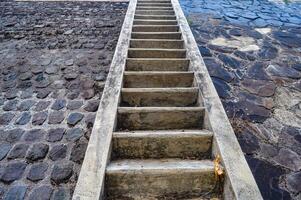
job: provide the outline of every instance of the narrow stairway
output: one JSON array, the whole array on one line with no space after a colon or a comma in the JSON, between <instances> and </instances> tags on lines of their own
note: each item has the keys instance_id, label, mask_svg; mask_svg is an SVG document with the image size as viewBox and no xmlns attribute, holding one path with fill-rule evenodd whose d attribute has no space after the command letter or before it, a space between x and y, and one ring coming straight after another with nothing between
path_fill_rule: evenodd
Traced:
<instances>
[{"instance_id":1,"label":"narrow stairway","mask_svg":"<svg viewBox=\"0 0 301 200\"><path fill-rule=\"evenodd\" d=\"M216 180L212 155L212 143L213 133L203 128L205 109L202 104L202 98L199 92L199 88L195 86L194 73L188 70L190 61L186 56L186 49L178 23L170 0L138 0L134 18L131 37L123 80L120 101L117 114L117 128L113 133L111 158L106 169L105 191L107 200L124 199L138 200L163 199L208 199L220 196L218 188L221 183Z\"/></svg>"}]
</instances>

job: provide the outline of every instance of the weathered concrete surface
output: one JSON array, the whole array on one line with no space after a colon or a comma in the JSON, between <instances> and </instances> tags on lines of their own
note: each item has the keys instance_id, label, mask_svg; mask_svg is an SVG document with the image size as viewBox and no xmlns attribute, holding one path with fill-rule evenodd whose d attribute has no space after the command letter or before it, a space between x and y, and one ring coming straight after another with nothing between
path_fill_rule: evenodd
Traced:
<instances>
[{"instance_id":1,"label":"weathered concrete surface","mask_svg":"<svg viewBox=\"0 0 301 200\"><path fill-rule=\"evenodd\" d=\"M188 71L189 61L188 59L145 59L147 58L139 59L132 59L128 58L127 61L126 66L126 70L129 71Z\"/></svg>"},{"instance_id":2,"label":"weathered concrete surface","mask_svg":"<svg viewBox=\"0 0 301 200\"><path fill-rule=\"evenodd\" d=\"M0 2L0 199L71 199L87 146L97 109L116 44L127 7L127 3L67 2L16 2L7 0Z\"/></svg>"},{"instance_id":3,"label":"weathered concrete surface","mask_svg":"<svg viewBox=\"0 0 301 200\"><path fill-rule=\"evenodd\" d=\"M113 137L113 150L112 155L113 159L117 157L121 159L146 159L150 158L157 159L162 158L203 159L209 159L211 156L211 152L212 140L213 134L206 130L171 130L165 131L161 130L159 131L143 131L121 132L114 132Z\"/></svg>"},{"instance_id":4,"label":"weathered concrete surface","mask_svg":"<svg viewBox=\"0 0 301 200\"><path fill-rule=\"evenodd\" d=\"M121 105L128 106L154 106L159 107L163 106L168 107L179 107L192 106L196 105L198 97L198 88L157 88L159 89L153 88L123 88L121 96Z\"/></svg>"},{"instance_id":5,"label":"weathered concrete surface","mask_svg":"<svg viewBox=\"0 0 301 200\"><path fill-rule=\"evenodd\" d=\"M136 199L151 199L150 196L154 199L167 198L172 198L177 199L182 196L187 197L198 197L202 194L213 191L215 183L214 168L212 161L206 160L199 161L191 160L177 160L168 159L164 160L123 160L111 162L107 169L107 177L106 184L108 185L108 189L107 193L108 199L118 199L134 197L136 196ZM195 194L192 193L193 190Z\"/></svg>"},{"instance_id":6,"label":"weathered concrete surface","mask_svg":"<svg viewBox=\"0 0 301 200\"><path fill-rule=\"evenodd\" d=\"M183 129L194 129L203 127L203 120L205 111L203 107L118 107L118 117L117 122L119 130L154 130Z\"/></svg>"},{"instance_id":7,"label":"weathered concrete surface","mask_svg":"<svg viewBox=\"0 0 301 200\"><path fill-rule=\"evenodd\" d=\"M124 87L127 88L155 88L174 87L192 87L194 78L194 74L191 72L125 72L124 77Z\"/></svg>"}]
</instances>

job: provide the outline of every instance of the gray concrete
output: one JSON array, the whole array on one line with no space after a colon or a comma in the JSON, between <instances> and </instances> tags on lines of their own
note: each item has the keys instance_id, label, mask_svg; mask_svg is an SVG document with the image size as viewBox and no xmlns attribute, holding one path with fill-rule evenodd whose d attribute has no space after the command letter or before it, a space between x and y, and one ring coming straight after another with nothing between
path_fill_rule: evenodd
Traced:
<instances>
[{"instance_id":1,"label":"gray concrete","mask_svg":"<svg viewBox=\"0 0 301 200\"><path fill-rule=\"evenodd\" d=\"M113 150L112 155L113 159L150 159L148 158L157 159L163 158L200 159L209 159L211 156L211 149L212 143L213 133L206 130L169 130L165 131L159 130L161 131L142 131L120 132L114 132L113 137Z\"/></svg>"},{"instance_id":2,"label":"gray concrete","mask_svg":"<svg viewBox=\"0 0 301 200\"><path fill-rule=\"evenodd\" d=\"M106 183L108 186L108 199L120 199L128 197L131 197L135 199L149 199L172 198L177 199L177 196L173 196L173 194L181 194L186 196L193 191L197 194L200 194L210 192L214 189L215 182L213 162L207 160L200 161L190 160L170 160L123 160L111 162L107 169L107 178Z\"/></svg>"}]
</instances>

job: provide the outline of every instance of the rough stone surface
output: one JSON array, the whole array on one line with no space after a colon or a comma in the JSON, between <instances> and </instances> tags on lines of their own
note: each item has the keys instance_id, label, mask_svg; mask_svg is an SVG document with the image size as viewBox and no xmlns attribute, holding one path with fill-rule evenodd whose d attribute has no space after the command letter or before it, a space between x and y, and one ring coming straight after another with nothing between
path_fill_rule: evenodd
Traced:
<instances>
[{"instance_id":1,"label":"rough stone surface","mask_svg":"<svg viewBox=\"0 0 301 200\"><path fill-rule=\"evenodd\" d=\"M301 153L300 143L301 139L301 112L300 108L301 98L300 68L301 64L300 53L301 43L301 15L299 11L301 7L300 2L294 1L289 2L260 0L252 1L240 1L220 0L216 1L194 0L180 0L181 5L188 20L216 89L220 97L252 171L260 189L264 199L282 200L287 199L300 199L299 177Z\"/></svg>"},{"instance_id":2,"label":"rough stone surface","mask_svg":"<svg viewBox=\"0 0 301 200\"><path fill-rule=\"evenodd\" d=\"M40 163L32 165L29 172L27 176L27 180L28 179L32 181L38 181L44 179L44 178L46 174L46 172L48 168L48 164L46 163Z\"/></svg>"},{"instance_id":3,"label":"rough stone surface","mask_svg":"<svg viewBox=\"0 0 301 200\"><path fill-rule=\"evenodd\" d=\"M0 1L0 199L71 199L86 149L87 139L90 134L97 107L104 86L128 3L90 2L86 1L78 2L18 2L10 0ZM66 175L58 169L61 174L56 180L58 184L50 178L55 165L61 166L61 163L71 163ZM73 113L79 113L80 119L76 116L70 121L72 125L68 124L68 116Z\"/></svg>"},{"instance_id":4,"label":"rough stone surface","mask_svg":"<svg viewBox=\"0 0 301 200\"><path fill-rule=\"evenodd\" d=\"M62 164L58 165L58 164L54 166L52 171L51 174L51 180L55 182L57 184L63 183L68 181L71 176L72 176L73 172L73 164L67 163L69 164Z\"/></svg>"}]
</instances>

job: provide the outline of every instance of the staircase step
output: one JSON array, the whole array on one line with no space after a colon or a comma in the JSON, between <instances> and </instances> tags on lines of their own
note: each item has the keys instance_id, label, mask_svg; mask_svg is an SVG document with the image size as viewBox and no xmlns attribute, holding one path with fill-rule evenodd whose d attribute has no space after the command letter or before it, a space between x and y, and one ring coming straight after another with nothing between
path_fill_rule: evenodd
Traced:
<instances>
[{"instance_id":1,"label":"staircase step","mask_svg":"<svg viewBox=\"0 0 301 200\"><path fill-rule=\"evenodd\" d=\"M133 25L132 31L135 32L178 32L179 30L179 26L177 25Z\"/></svg>"},{"instance_id":2,"label":"staircase step","mask_svg":"<svg viewBox=\"0 0 301 200\"><path fill-rule=\"evenodd\" d=\"M152 6L154 7L146 6L138 6L137 5L136 10L154 10L152 11L161 10L163 11L164 10L170 11L173 11L173 7L172 6L166 7L161 7L163 6L158 7Z\"/></svg>"},{"instance_id":3,"label":"staircase step","mask_svg":"<svg viewBox=\"0 0 301 200\"><path fill-rule=\"evenodd\" d=\"M181 33L179 32L132 32L131 37L134 39L181 39Z\"/></svg>"},{"instance_id":4,"label":"staircase step","mask_svg":"<svg viewBox=\"0 0 301 200\"><path fill-rule=\"evenodd\" d=\"M121 101L121 106L156 106L160 107L165 106L172 106L176 107L185 106L193 106L197 104L198 94L198 88L123 88L121 95L122 96Z\"/></svg>"},{"instance_id":5,"label":"staircase step","mask_svg":"<svg viewBox=\"0 0 301 200\"><path fill-rule=\"evenodd\" d=\"M117 122L118 130L158 130L181 129L201 129L203 126L203 120L205 111L203 107L119 107L118 110Z\"/></svg>"},{"instance_id":6,"label":"staircase step","mask_svg":"<svg viewBox=\"0 0 301 200\"><path fill-rule=\"evenodd\" d=\"M126 70L129 71L188 71L189 63L189 59L157 59L147 58L149 59L143 58L128 58L126 62Z\"/></svg>"},{"instance_id":7,"label":"staircase step","mask_svg":"<svg viewBox=\"0 0 301 200\"><path fill-rule=\"evenodd\" d=\"M175 20L134 20L133 24L136 25L177 25L177 21Z\"/></svg>"},{"instance_id":8,"label":"staircase step","mask_svg":"<svg viewBox=\"0 0 301 200\"><path fill-rule=\"evenodd\" d=\"M157 1L153 0L141 0L137 2L140 3L167 3L171 4L171 1L169 0L155 0Z\"/></svg>"},{"instance_id":9,"label":"staircase step","mask_svg":"<svg viewBox=\"0 0 301 200\"><path fill-rule=\"evenodd\" d=\"M173 10L169 11L163 10L154 10L156 11L150 10L136 10L135 14L140 15L173 15L175 14Z\"/></svg>"},{"instance_id":10,"label":"staircase step","mask_svg":"<svg viewBox=\"0 0 301 200\"><path fill-rule=\"evenodd\" d=\"M112 159L147 159L151 158L156 159L162 158L203 159L209 159L211 156L211 149L213 133L206 130L176 130L172 131L144 131L122 132L113 132L113 146L112 150L113 152Z\"/></svg>"},{"instance_id":11,"label":"staircase step","mask_svg":"<svg viewBox=\"0 0 301 200\"><path fill-rule=\"evenodd\" d=\"M164 159L160 160L120 160L111 162L107 167L106 172L106 192L109 199L178 199L198 197L207 192L209 193L213 191L215 185L214 166L212 161L208 160L197 161L193 160Z\"/></svg>"},{"instance_id":12,"label":"staircase step","mask_svg":"<svg viewBox=\"0 0 301 200\"><path fill-rule=\"evenodd\" d=\"M184 49L145 49L133 48L129 48L128 51L128 57L131 58L186 58L186 50Z\"/></svg>"},{"instance_id":13,"label":"staircase step","mask_svg":"<svg viewBox=\"0 0 301 200\"><path fill-rule=\"evenodd\" d=\"M176 16L174 15L141 15L135 14L134 19L151 19L156 20L154 19L159 20L176 20Z\"/></svg>"},{"instance_id":14,"label":"staircase step","mask_svg":"<svg viewBox=\"0 0 301 200\"><path fill-rule=\"evenodd\" d=\"M130 42L130 48L151 48L168 49L183 49L184 47L184 41L182 40L171 40L153 39L132 39Z\"/></svg>"},{"instance_id":15,"label":"staircase step","mask_svg":"<svg viewBox=\"0 0 301 200\"><path fill-rule=\"evenodd\" d=\"M172 4L170 3L139 3L138 1L137 6L146 7L172 7Z\"/></svg>"},{"instance_id":16,"label":"staircase step","mask_svg":"<svg viewBox=\"0 0 301 200\"><path fill-rule=\"evenodd\" d=\"M136 72L130 72L126 71L125 73L124 71L124 81L123 83L125 88L153 88L174 87L192 87L194 79L194 75L193 72L164 72L158 71Z\"/></svg>"}]
</instances>

